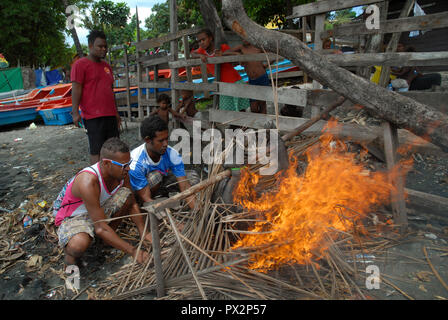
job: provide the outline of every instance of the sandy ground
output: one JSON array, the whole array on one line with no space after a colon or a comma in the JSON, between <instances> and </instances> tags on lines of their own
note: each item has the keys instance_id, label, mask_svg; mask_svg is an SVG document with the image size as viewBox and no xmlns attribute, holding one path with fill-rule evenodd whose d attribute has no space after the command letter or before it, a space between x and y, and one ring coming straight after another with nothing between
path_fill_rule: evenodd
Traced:
<instances>
[{"instance_id":1,"label":"sandy ground","mask_svg":"<svg viewBox=\"0 0 448 320\"><path fill-rule=\"evenodd\" d=\"M8 211L22 212L18 209L25 200L29 200L25 208L34 215L34 225L24 229L18 216L10 226L13 237L8 239L9 243L1 242L0 251L13 248L12 253L21 254L19 258L8 260L0 260L0 299L66 299L72 297L64 287L63 261L61 251L57 246L49 207L66 181L81 169L88 165L87 138L83 129L76 128L72 125L58 126L45 126L41 123L37 123L37 128L33 130L28 128L30 122L12 126L0 127L0 219L11 215ZM444 281L448 284L448 230L446 220L430 215L430 212L419 212L410 217L411 232L405 242L367 259L378 265L385 278L396 285L400 290L382 282L380 290L369 290L369 296L374 299L407 299L401 291L416 299L439 299L448 298L448 292L432 272L423 252L423 246L427 247L430 260ZM407 179L407 187L448 197L448 160L439 158L422 156L415 164ZM96 283L116 271L125 263L129 262L129 258L116 250L103 247L100 242L89 249L86 255L87 267L81 270L81 288L91 284L93 289ZM122 132L121 137L132 149L141 143L137 123L129 123L127 131ZM94 298L94 294L87 291L79 299ZM43 208L39 206L43 200L47 203Z\"/></svg>"}]
</instances>

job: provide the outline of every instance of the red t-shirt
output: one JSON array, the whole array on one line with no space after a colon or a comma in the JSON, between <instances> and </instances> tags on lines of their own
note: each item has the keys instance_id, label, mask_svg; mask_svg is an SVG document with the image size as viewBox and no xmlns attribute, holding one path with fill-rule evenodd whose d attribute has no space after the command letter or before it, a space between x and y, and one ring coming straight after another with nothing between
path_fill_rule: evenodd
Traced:
<instances>
[{"instance_id":1,"label":"red t-shirt","mask_svg":"<svg viewBox=\"0 0 448 320\"><path fill-rule=\"evenodd\" d=\"M76 61L73 65L71 72L71 80L82 84L82 94L80 103L80 107L82 112L82 117L87 120L100 117L111 116L116 116L117 112L114 93L112 87L114 82L112 69L109 64L103 61L98 63L92 61L85 57Z\"/></svg>"},{"instance_id":2,"label":"red t-shirt","mask_svg":"<svg viewBox=\"0 0 448 320\"><path fill-rule=\"evenodd\" d=\"M224 63L222 64L221 65L221 79L218 81L229 83L233 83L239 80L241 80L241 77L237 71L233 68L232 64L228 63ZM196 53L205 55L208 57L214 57L215 55L214 53L211 55L206 52L207 51L202 48L196 49ZM215 65L213 64L207 64L207 72L214 75ZM230 49L230 47L226 44L222 44L221 47L221 51L224 52Z\"/></svg>"}]
</instances>

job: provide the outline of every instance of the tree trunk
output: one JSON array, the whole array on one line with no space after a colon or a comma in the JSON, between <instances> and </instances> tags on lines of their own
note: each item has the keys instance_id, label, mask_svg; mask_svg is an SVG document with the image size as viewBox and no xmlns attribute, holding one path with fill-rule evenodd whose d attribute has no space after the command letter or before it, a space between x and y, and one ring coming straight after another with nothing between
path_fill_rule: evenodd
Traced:
<instances>
[{"instance_id":1,"label":"tree trunk","mask_svg":"<svg viewBox=\"0 0 448 320\"><path fill-rule=\"evenodd\" d=\"M202 16L204 20L205 25L209 27L214 34L215 38L215 47L218 48L221 44L226 43L226 39L222 23L220 18L214 5L212 0L198 0L199 5Z\"/></svg>"},{"instance_id":2,"label":"tree trunk","mask_svg":"<svg viewBox=\"0 0 448 320\"><path fill-rule=\"evenodd\" d=\"M276 52L278 45L279 54L290 60L317 81L354 102L364 106L370 114L395 124L399 127L404 128L440 147L443 151L448 152L448 116L428 106L377 85L329 62L326 57L312 51L298 39L289 35L266 29L249 19L244 10L241 0L223 0L223 13L225 23L242 38L267 51Z\"/></svg>"},{"instance_id":3,"label":"tree trunk","mask_svg":"<svg viewBox=\"0 0 448 320\"><path fill-rule=\"evenodd\" d=\"M83 57L84 55L81 44L80 43L75 27L73 26L72 30L71 28L70 30L75 47L77 52L80 57ZM67 18L69 17L69 13L68 15L65 11L65 9L69 6L68 1L68 0L62 0L64 7L64 12Z\"/></svg>"}]
</instances>

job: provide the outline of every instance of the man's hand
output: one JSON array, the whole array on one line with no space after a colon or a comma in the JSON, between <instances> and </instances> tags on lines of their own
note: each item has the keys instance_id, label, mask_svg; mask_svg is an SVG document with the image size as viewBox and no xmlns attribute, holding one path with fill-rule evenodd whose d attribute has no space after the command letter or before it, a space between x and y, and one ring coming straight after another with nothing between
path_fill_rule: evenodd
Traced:
<instances>
[{"instance_id":1,"label":"man's hand","mask_svg":"<svg viewBox=\"0 0 448 320\"><path fill-rule=\"evenodd\" d=\"M136 262L140 264L142 264L148 261L149 259L149 254L145 251L141 249L139 251L137 255L137 248L134 248L132 252L132 255L135 260L136 258Z\"/></svg>"},{"instance_id":2,"label":"man's hand","mask_svg":"<svg viewBox=\"0 0 448 320\"><path fill-rule=\"evenodd\" d=\"M207 57L205 55L201 55L201 57L200 58L203 63L207 63Z\"/></svg>"},{"instance_id":3,"label":"man's hand","mask_svg":"<svg viewBox=\"0 0 448 320\"><path fill-rule=\"evenodd\" d=\"M79 128L81 127L81 117L79 113L80 112L73 113L72 111L72 116L74 125Z\"/></svg>"}]
</instances>

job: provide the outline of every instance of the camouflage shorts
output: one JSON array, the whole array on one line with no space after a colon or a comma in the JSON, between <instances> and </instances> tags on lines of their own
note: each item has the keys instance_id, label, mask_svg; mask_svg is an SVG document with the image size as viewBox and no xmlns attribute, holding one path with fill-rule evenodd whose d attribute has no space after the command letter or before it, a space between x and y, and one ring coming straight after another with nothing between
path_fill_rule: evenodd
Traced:
<instances>
[{"instance_id":1,"label":"camouflage shorts","mask_svg":"<svg viewBox=\"0 0 448 320\"><path fill-rule=\"evenodd\" d=\"M79 216L69 217L64 219L59 227L57 232L59 240L59 244L61 247L65 247L72 237L79 233L87 233L94 241L94 223L90 218L88 214ZM106 201L103 207L107 219L114 216L123 206L131 194L131 190L125 187L121 187L113 196Z\"/></svg>"}]
</instances>

